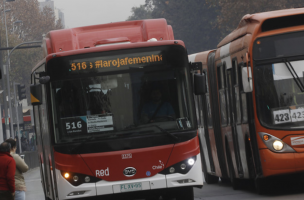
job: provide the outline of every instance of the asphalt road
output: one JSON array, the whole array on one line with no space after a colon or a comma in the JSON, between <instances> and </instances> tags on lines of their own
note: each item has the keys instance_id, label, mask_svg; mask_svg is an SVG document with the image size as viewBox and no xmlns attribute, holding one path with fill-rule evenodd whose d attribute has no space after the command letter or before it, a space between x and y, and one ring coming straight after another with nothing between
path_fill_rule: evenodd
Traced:
<instances>
[{"instance_id":1,"label":"asphalt road","mask_svg":"<svg viewBox=\"0 0 304 200\"><path fill-rule=\"evenodd\" d=\"M260 195L256 194L253 183L247 181L243 183L243 187L239 190L233 190L230 184L225 184L221 182L217 184L209 185L205 183L202 189L194 188L195 194L195 200L236 200L234 199L243 200L304 200L304 183L300 180L304 180L299 176L295 176L293 177L283 178L271 180L270 184L269 193L266 195ZM25 179L27 188L26 197L27 200L43 200L43 193L40 176L39 167L31 170L24 174Z\"/></svg>"}]
</instances>

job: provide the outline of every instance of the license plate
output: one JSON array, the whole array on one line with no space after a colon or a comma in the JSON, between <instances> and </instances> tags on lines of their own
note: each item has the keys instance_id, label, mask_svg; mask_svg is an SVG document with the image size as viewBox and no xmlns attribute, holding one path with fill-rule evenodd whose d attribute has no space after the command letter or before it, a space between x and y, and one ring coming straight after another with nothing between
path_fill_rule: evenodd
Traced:
<instances>
[{"instance_id":1,"label":"license plate","mask_svg":"<svg viewBox=\"0 0 304 200\"><path fill-rule=\"evenodd\" d=\"M142 190L142 183L131 183L129 184L121 184L120 187L120 191L122 192L126 192L133 191Z\"/></svg>"}]
</instances>

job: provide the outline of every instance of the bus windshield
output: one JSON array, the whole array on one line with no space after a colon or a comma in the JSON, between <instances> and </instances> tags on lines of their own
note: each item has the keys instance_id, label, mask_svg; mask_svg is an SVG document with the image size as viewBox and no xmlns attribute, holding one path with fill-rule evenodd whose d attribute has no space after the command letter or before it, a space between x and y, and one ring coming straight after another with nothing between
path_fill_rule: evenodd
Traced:
<instances>
[{"instance_id":1,"label":"bus windshield","mask_svg":"<svg viewBox=\"0 0 304 200\"><path fill-rule=\"evenodd\" d=\"M256 93L257 109L260 121L265 126L277 129L299 129L304 127L304 79L303 81L304 63L303 57L304 49L304 32L297 32L295 33L291 33L269 37L261 38L257 39L253 49L254 66L254 73Z\"/></svg>"},{"instance_id":2,"label":"bus windshield","mask_svg":"<svg viewBox=\"0 0 304 200\"><path fill-rule=\"evenodd\" d=\"M304 93L301 89L301 85L297 84L297 79L293 77L289 71L284 63L278 63L274 64L269 64L257 66L255 68L256 95L257 105L259 116L261 123L267 126L272 127L285 129L292 128L303 128L304 124ZM303 81L303 73L304 69L303 67L304 61L296 61L291 63L298 75L299 81Z\"/></svg>"},{"instance_id":3,"label":"bus windshield","mask_svg":"<svg viewBox=\"0 0 304 200\"><path fill-rule=\"evenodd\" d=\"M81 57L73 57L61 58L55 62L50 62L49 67L52 71L66 67L68 72L65 77L61 74L52 76L51 85L51 94L55 135L55 143L62 143L95 139L112 139L126 137L136 137L164 133L169 134L188 130L195 129L190 87L189 82L189 74L187 68L188 62L186 52L178 48L164 47L158 51L156 47L149 48L133 50L125 50L122 52L113 52L113 55L108 54L103 57L99 52L98 57L89 54ZM158 61L153 64L153 57L149 63L147 55L159 56L162 59L154 59ZM97 70L96 61L100 61L98 68L103 64L108 64L108 67L103 70ZM135 63L133 58L147 59L146 62L142 62ZM88 72L91 64L95 70L93 73ZM121 60L125 61L124 66ZM84 64L88 67L83 68ZM120 61L120 67L117 66Z\"/></svg>"}]
</instances>

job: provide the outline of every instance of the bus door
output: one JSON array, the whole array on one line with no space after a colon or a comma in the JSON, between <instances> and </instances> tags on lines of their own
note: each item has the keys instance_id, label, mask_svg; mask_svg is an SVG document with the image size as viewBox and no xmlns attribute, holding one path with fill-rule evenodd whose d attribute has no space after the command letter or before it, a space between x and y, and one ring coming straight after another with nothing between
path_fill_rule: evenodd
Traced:
<instances>
[{"instance_id":1,"label":"bus door","mask_svg":"<svg viewBox=\"0 0 304 200\"><path fill-rule=\"evenodd\" d=\"M196 104L198 124L200 141L202 150L204 150L200 153L205 155L201 155L204 159L203 167L207 168L206 169L204 173L208 172L215 173L215 168L214 163L212 157L212 151L210 143L211 143L210 138L210 134L214 133L213 129L209 131L210 125L212 129L212 123L211 112L209 94L209 87L208 80L207 71L205 68L203 71L204 75L205 73L206 79L207 93L203 95L196 96ZM205 173L205 177L206 179L206 175Z\"/></svg>"},{"instance_id":2,"label":"bus door","mask_svg":"<svg viewBox=\"0 0 304 200\"><path fill-rule=\"evenodd\" d=\"M39 110L37 106L35 106L33 107L34 113L35 129L36 135L36 140L38 144L37 148L38 152L38 157L40 164L40 172L43 189L45 194L49 193L50 192L46 189L48 188L46 183L47 183L45 176L45 166L44 168L45 162L44 160L45 156L45 152L43 147L43 143L41 133L39 113Z\"/></svg>"},{"instance_id":3,"label":"bus door","mask_svg":"<svg viewBox=\"0 0 304 200\"><path fill-rule=\"evenodd\" d=\"M52 199L54 199L52 181L49 157L51 149L50 148L50 140L48 123L47 112L46 91L46 87L44 83L42 86L42 104L38 106L34 106L35 120L35 125L38 145L40 146L39 157L41 161L41 177L43 182L44 190L46 196ZM44 65L37 70L38 71L44 71ZM39 79L34 79L35 83L39 85Z\"/></svg>"},{"instance_id":4,"label":"bus door","mask_svg":"<svg viewBox=\"0 0 304 200\"><path fill-rule=\"evenodd\" d=\"M228 92L229 104L228 104L230 113L228 113L230 118L230 122L232 135L234 152L235 152L235 156L237 171L240 177L243 177L243 167L241 162L240 149L240 143L244 143L241 122L240 105L239 92L238 79L237 66L237 62L233 61L233 67L229 69L226 68L226 77Z\"/></svg>"}]
</instances>

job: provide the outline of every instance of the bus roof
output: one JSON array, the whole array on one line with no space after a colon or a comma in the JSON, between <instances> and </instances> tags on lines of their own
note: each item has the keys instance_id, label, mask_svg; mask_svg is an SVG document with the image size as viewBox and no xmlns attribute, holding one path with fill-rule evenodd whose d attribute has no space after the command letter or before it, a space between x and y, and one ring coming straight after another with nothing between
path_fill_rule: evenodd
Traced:
<instances>
[{"instance_id":1,"label":"bus roof","mask_svg":"<svg viewBox=\"0 0 304 200\"><path fill-rule=\"evenodd\" d=\"M218 48L235 40L238 38L243 36L247 34L251 34L251 35L260 33L261 31L261 27L264 22L269 19L280 18L291 16L300 15L304 15L304 8L295 8L291 9L279 10L274 11L264 12L253 14L248 14L244 16L243 17L240 22L237 28L223 39L217 46ZM303 16L299 17L303 19ZM303 21L301 25L304 25Z\"/></svg>"},{"instance_id":2,"label":"bus roof","mask_svg":"<svg viewBox=\"0 0 304 200\"><path fill-rule=\"evenodd\" d=\"M208 59L208 55L212 52L216 50L209 50L207 51L201 52L192 54L187 57L189 57L189 61L192 62L202 62L203 65L207 65Z\"/></svg>"},{"instance_id":3,"label":"bus roof","mask_svg":"<svg viewBox=\"0 0 304 200\"><path fill-rule=\"evenodd\" d=\"M94 47L108 44L121 43L129 43L142 42L147 41L153 38L159 41L168 40L174 40L174 37L172 27L168 25L165 19L149 19L147 20L127 21L96 25L74 28L57 30L51 31L44 37L43 44L44 56L55 53L74 50Z\"/></svg>"}]
</instances>

